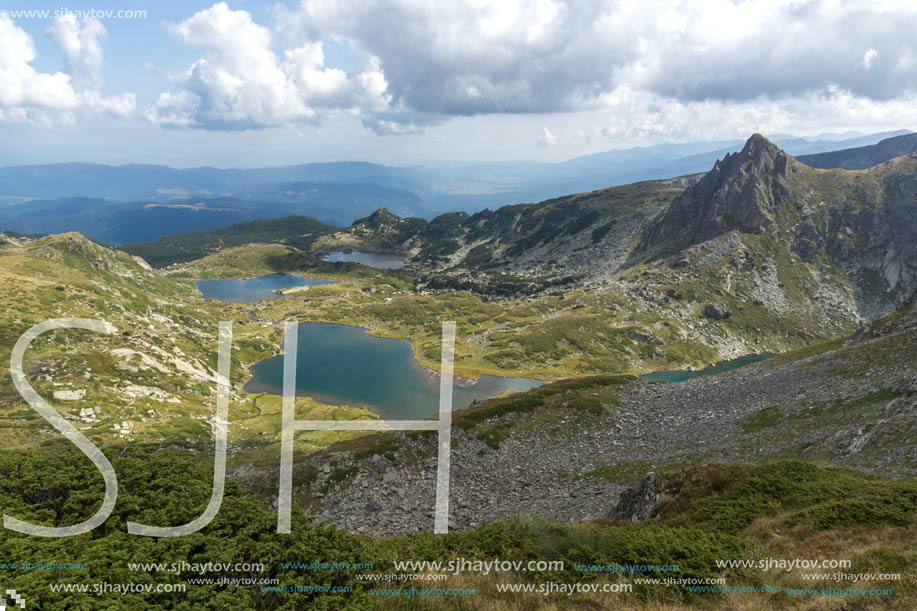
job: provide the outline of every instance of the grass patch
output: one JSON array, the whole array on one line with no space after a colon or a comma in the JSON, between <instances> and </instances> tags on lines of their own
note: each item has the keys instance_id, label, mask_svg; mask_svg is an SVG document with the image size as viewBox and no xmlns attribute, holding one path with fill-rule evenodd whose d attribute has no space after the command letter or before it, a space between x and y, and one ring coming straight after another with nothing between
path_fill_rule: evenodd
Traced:
<instances>
[{"instance_id":1,"label":"grass patch","mask_svg":"<svg viewBox=\"0 0 917 611\"><path fill-rule=\"evenodd\" d=\"M500 446L500 443L509 436L510 432L508 427L495 426L484 429L477 433L477 438L493 449L497 450Z\"/></svg>"},{"instance_id":2,"label":"grass patch","mask_svg":"<svg viewBox=\"0 0 917 611\"><path fill-rule=\"evenodd\" d=\"M455 413L453 424L459 428L470 429L478 423L488 419L502 416L511 413L521 413L530 412L544 405L549 399L570 393L594 389L611 387L636 381L636 376L615 375L613 376L595 376L573 380L561 381L509 397L489 400L481 405L468 408ZM604 408L598 399L587 397L571 398L571 407L580 407L593 413L600 413Z\"/></svg>"},{"instance_id":3,"label":"grass patch","mask_svg":"<svg viewBox=\"0 0 917 611\"><path fill-rule=\"evenodd\" d=\"M399 441L392 439L387 439L365 448L356 451L353 455L354 459L358 460L381 455L392 461L396 460L394 454L400 446Z\"/></svg>"},{"instance_id":4,"label":"grass patch","mask_svg":"<svg viewBox=\"0 0 917 611\"><path fill-rule=\"evenodd\" d=\"M781 461L762 465L732 464L715 464L689 469L666 477L678 482L678 494L662 511L664 521L672 524L701 527L724 533L738 533L760 518L776 518L790 529L806 532L831 528L837 525L854 526L902 525L913 519L914 509L917 505L917 482L910 480L890 480L841 468L823 468L801 461Z\"/></svg>"}]
</instances>

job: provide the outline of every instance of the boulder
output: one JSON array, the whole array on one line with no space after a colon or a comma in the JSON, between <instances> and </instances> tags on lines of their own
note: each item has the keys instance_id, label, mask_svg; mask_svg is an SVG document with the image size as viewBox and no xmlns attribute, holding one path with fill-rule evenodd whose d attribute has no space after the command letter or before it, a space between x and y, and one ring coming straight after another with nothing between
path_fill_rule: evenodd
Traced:
<instances>
[{"instance_id":1,"label":"boulder","mask_svg":"<svg viewBox=\"0 0 917 611\"><path fill-rule=\"evenodd\" d=\"M82 399L85 396L86 390L59 390L53 392L53 399L61 401L74 401Z\"/></svg>"},{"instance_id":2,"label":"boulder","mask_svg":"<svg viewBox=\"0 0 917 611\"><path fill-rule=\"evenodd\" d=\"M660 339L651 334L636 330L632 330L628 332L628 338L637 343L641 343L655 345L662 345L665 343Z\"/></svg>"},{"instance_id":3,"label":"boulder","mask_svg":"<svg viewBox=\"0 0 917 611\"><path fill-rule=\"evenodd\" d=\"M711 304L704 306L703 315L714 320L723 320L728 318L733 314L730 310L724 307Z\"/></svg>"},{"instance_id":4,"label":"boulder","mask_svg":"<svg viewBox=\"0 0 917 611\"><path fill-rule=\"evenodd\" d=\"M629 488L622 492L612 517L616 519L634 522L644 522L650 520L656 512L659 501L662 495L660 478L659 474L651 473L640 482L636 488Z\"/></svg>"}]
</instances>

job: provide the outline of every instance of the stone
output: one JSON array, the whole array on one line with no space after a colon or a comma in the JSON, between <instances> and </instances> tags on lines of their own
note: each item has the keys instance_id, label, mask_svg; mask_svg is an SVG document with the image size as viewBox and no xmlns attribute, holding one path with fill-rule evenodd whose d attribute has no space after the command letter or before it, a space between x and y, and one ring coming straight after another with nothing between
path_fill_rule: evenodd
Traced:
<instances>
[{"instance_id":1,"label":"stone","mask_svg":"<svg viewBox=\"0 0 917 611\"><path fill-rule=\"evenodd\" d=\"M628 338L637 343L641 343L655 345L662 345L665 343L660 339L651 334L636 330L632 330L628 332Z\"/></svg>"},{"instance_id":2,"label":"stone","mask_svg":"<svg viewBox=\"0 0 917 611\"><path fill-rule=\"evenodd\" d=\"M707 304L703 311L703 316L716 320L722 320L727 319L731 316L732 312L727 308L711 304Z\"/></svg>"},{"instance_id":3,"label":"stone","mask_svg":"<svg viewBox=\"0 0 917 611\"><path fill-rule=\"evenodd\" d=\"M636 488L629 488L622 492L617 505L612 515L613 518L633 522L646 522L652 518L658 508L658 504L662 494L660 488L660 476L652 472L640 482Z\"/></svg>"},{"instance_id":4,"label":"stone","mask_svg":"<svg viewBox=\"0 0 917 611\"><path fill-rule=\"evenodd\" d=\"M86 395L86 390L59 390L53 392L53 399L61 401L74 401L82 399Z\"/></svg>"}]
</instances>

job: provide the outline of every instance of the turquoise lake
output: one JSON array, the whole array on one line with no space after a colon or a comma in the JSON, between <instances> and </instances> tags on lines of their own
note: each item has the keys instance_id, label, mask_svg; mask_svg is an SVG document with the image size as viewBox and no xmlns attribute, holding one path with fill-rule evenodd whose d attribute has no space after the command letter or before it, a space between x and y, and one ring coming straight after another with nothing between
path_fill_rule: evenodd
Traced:
<instances>
[{"instance_id":1,"label":"turquoise lake","mask_svg":"<svg viewBox=\"0 0 917 611\"><path fill-rule=\"evenodd\" d=\"M386 419L423 419L436 413L439 408L439 375L420 366L415 359L409 341L373 337L358 327L317 323L299 323L296 387L297 394L308 396L327 404L363 405ZM453 388L453 410L462 409L477 399L484 399L509 391L523 391L539 386L543 383L534 379L482 376L474 381L455 378ZM245 391L282 394L283 374L283 356L278 356L260 362L251 367L252 379L245 387Z\"/></svg>"},{"instance_id":2,"label":"turquoise lake","mask_svg":"<svg viewBox=\"0 0 917 611\"><path fill-rule=\"evenodd\" d=\"M338 252L332 253L323 259L329 262L353 262L362 264L366 266L378 269L401 269L404 265L403 258L399 255L394 254L372 253L353 251L348 253L342 252Z\"/></svg>"},{"instance_id":3,"label":"turquoise lake","mask_svg":"<svg viewBox=\"0 0 917 611\"><path fill-rule=\"evenodd\" d=\"M213 298L227 302L240 303L252 303L264 299L281 297L275 292L279 289L302 286L328 285L332 281L310 278L288 274L271 274L247 279L217 279L197 280L196 286L205 299Z\"/></svg>"},{"instance_id":4,"label":"turquoise lake","mask_svg":"<svg viewBox=\"0 0 917 611\"><path fill-rule=\"evenodd\" d=\"M662 371L641 375L640 379L647 382L653 382L660 381L670 383L682 382L693 378L725 372L765 360L771 356L770 354L751 354L731 360L717 363L701 370L693 371L674 370L672 371Z\"/></svg>"}]
</instances>

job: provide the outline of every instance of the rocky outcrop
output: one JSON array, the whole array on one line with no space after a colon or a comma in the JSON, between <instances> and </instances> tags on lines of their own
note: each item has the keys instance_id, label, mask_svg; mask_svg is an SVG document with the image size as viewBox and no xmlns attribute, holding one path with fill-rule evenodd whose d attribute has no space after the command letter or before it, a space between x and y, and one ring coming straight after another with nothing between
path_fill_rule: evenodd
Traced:
<instances>
[{"instance_id":1,"label":"rocky outcrop","mask_svg":"<svg viewBox=\"0 0 917 611\"><path fill-rule=\"evenodd\" d=\"M53 391L53 398L57 401L77 401L81 399L85 396L86 392L83 388L79 390L59 390Z\"/></svg>"},{"instance_id":2,"label":"rocky outcrop","mask_svg":"<svg viewBox=\"0 0 917 611\"><path fill-rule=\"evenodd\" d=\"M709 304L704 307L703 315L714 320L724 320L730 317L733 313L728 309L720 306Z\"/></svg>"},{"instance_id":3,"label":"rocky outcrop","mask_svg":"<svg viewBox=\"0 0 917 611\"><path fill-rule=\"evenodd\" d=\"M645 522L651 519L656 514L662 494L659 474L651 473L634 488L629 488L622 492L617 505L612 515L615 519L633 522Z\"/></svg>"},{"instance_id":4,"label":"rocky outcrop","mask_svg":"<svg viewBox=\"0 0 917 611\"><path fill-rule=\"evenodd\" d=\"M662 256L668 269L679 272L669 280L675 282L691 264L691 256L685 257L692 247L737 234L748 234L746 257L760 256L778 263L781 288L785 278L798 282L792 289L813 299L810 291L798 285L800 277L815 272L819 283L834 283L835 293L849 293L848 302L857 319L874 319L892 312L917 286L917 155L897 157L865 173L813 170L792 158L757 133L748 140L741 152L728 155L692 187L686 190L648 227L629 261L629 266ZM796 307L817 310L817 306L803 302ZM904 149L887 146L886 150L897 152ZM766 234L767 239L756 240L754 236ZM715 276L722 270L710 269Z\"/></svg>"},{"instance_id":5,"label":"rocky outcrop","mask_svg":"<svg viewBox=\"0 0 917 611\"><path fill-rule=\"evenodd\" d=\"M762 233L775 224L775 208L786 203L789 195L789 177L795 169L795 161L760 134L753 134L740 152L728 155L699 181L674 200L664 214L650 227L641 244L640 250L655 250L663 247L673 251L702 242L734 229L745 232Z\"/></svg>"},{"instance_id":6,"label":"rocky outcrop","mask_svg":"<svg viewBox=\"0 0 917 611\"><path fill-rule=\"evenodd\" d=\"M854 336L853 341L864 342L885 336L917 330L917 291L901 305L895 313L876 321L869 326L865 326ZM917 388L917 380L915 380L914 388Z\"/></svg>"}]
</instances>

